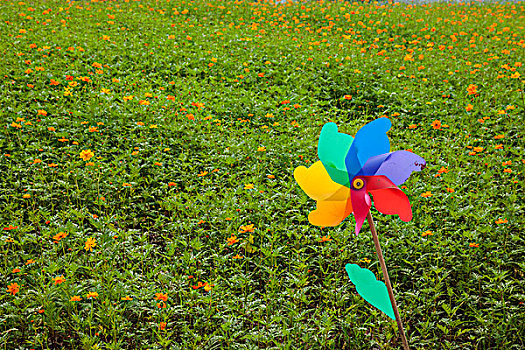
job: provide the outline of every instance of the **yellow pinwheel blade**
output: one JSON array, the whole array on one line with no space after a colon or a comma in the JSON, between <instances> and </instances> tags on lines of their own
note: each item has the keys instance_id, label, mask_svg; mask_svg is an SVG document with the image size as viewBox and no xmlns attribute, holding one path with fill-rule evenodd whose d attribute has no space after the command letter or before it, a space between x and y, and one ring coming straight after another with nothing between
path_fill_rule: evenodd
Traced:
<instances>
[{"instance_id":1,"label":"yellow pinwheel blade","mask_svg":"<svg viewBox=\"0 0 525 350\"><path fill-rule=\"evenodd\" d=\"M294 172L294 177L300 186L308 196L317 201L323 200L338 201L344 201L345 203L350 194L350 189L333 181L320 160L318 161L308 168L303 166L297 167Z\"/></svg>"}]
</instances>

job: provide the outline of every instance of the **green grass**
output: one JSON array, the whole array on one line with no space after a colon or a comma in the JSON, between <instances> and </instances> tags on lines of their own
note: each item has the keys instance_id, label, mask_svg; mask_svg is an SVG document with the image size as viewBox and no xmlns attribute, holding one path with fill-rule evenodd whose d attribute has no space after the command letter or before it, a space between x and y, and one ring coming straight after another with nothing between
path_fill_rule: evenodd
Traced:
<instances>
[{"instance_id":1,"label":"green grass","mask_svg":"<svg viewBox=\"0 0 525 350\"><path fill-rule=\"evenodd\" d=\"M436 4L421 6L336 2L305 2L282 5L236 1L142 1L104 2L10 1L0 0L0 260L0 343L3 349L163 349L278 349L368 349L375 344L386 350L402 347L395 323L365 302L356 292L344 270L345 263L356 263L382 277L368 226L355 238L353 216L334 228L311 227L306 217L315 206L291 176L295 167L317 161L317 139L323 124L334 120L342 131L352 135L367 122L386 114L394 124L389 134L392 150L411 149L426 159L428 168L411 176L405 187L415 216L409 224L372 210L411 348L418 349L519 349L525 347L524 126L525 103L524 4ZM95 156L84 161L79 153L90 149ZM89 238L97 242L91 251L84 248ZM470 84L477 86L477 95L467 92ZM431 125L436 119L443 124L439 129ZM229 246L232 235L239 240Z\"/></svg>"}]
</instances>

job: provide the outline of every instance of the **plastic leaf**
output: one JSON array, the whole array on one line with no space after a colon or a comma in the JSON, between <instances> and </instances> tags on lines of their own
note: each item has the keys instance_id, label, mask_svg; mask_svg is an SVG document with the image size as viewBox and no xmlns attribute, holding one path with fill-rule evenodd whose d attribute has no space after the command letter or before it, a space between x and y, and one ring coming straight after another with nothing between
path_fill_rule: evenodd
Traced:
<instances>
[{"instance_id":1,"label":"plastic leaf","mask_svg":"<svg viewBox=\"0 0 525 350\"><path fill-rule=\"evenodd\" d=\"M356 287L356 291L369 303L383 312L392 319L395 320L395 316L386 285L383 282L376 280L375 276L372 271L362 268L355 264L346 264L345 268L351 281Z\"/></svg>"}]
</instances>

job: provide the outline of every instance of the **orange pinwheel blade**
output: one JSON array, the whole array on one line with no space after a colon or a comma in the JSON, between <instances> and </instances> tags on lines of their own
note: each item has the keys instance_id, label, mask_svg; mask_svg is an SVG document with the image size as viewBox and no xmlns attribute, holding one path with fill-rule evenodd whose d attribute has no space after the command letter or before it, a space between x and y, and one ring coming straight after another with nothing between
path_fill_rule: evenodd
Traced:
<instances>
[{"instance_id":1,"label":"orange pinwheel blade","mask_svg":"<svg viewBox=\"0 0 525 350\"><path fill-rule=\"evenodd\" d=\"M330 226L335 226L339 224L347 217L352 213L352 206L351 202L350 197L347 197L347 200L341 201L318 201L316 210L312 211L309 215L308 219L311 224L317 226L329 227ZM348 195L350 195L350 191L348 188Z\"/></svg>"}]
</instances>

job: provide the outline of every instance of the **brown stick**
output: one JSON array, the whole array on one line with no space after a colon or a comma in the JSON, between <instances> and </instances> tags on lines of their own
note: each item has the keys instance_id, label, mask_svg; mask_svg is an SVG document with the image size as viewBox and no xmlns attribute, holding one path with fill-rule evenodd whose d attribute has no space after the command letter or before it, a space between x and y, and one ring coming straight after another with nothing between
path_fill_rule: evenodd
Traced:
<instances>
[{"instance_id":1,"label":"brown stick","mask_svg":"<svg viewBox=\"0 0 525 350\"><path fill-rule=\"evenodd\" d=\"M403 344L405 350L409 350L409 346L406 337L402 321L400 317L390 281L386 265L383 256L379 241L373 220L370 211L369 211L367 215L367 219L371 230L374 243L376 251L385 280L385 282L388 292L393 309L396 320Z\"/></svg>"}]
</instances>

